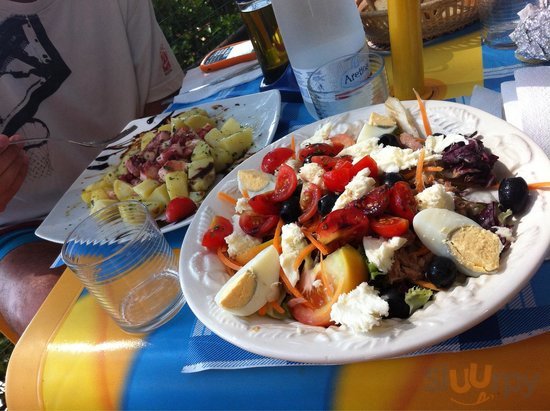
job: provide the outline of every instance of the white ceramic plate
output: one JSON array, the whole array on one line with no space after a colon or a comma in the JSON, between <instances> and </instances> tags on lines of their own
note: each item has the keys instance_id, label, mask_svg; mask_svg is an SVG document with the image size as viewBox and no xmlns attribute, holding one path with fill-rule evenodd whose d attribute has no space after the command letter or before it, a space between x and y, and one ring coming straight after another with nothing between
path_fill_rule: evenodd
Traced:
<instances>
[{"instance_id":1,"label":"white ceramic plate","mask_svg":"<svg viewBox=\"0 0 550 411\"><path fill-rule=\"evenodd\" d=\"M532 194L528 213L521 218L516 230L517 239L503 257L499 273L468 279L466 284L438 294L433 301L406 320L389 319L368 334L354 335L336 327L325 328L308 326L292 321L284 322L264 317L255 316L240 318L220 309L214 302L215 295L227 278L221 264L213 254L201 247L200 241L213 216L218 214L229 217L233 214L231 207L216 200L216 193L221 190L237 195L235 169L217 185L205 200L188 230L181 248L180 265L180 279L189 306L200 320L219 336L244 349L258 354L287 360L314 363L342 363L397 356L435 344L469 329L494 313L523 288L542 262L550 241L550 224L540 224L550 220L550 191L541 191ZM517 129L505 122L477 109L449 102L427 101L427 108L433 131L460 132L468 133L477 129L483 137L484 144L499 156L499 173L523 176L527 182L548 181L550 174L550 161L543 151ZM346 124L356 131L372 112L385 113L384 107L379 105L362 109L311 124L293 133L298 141L311 136L316 129L327 120ZM244 162L238 168L259 168L263 156L275 146L289 145L290 136L286 136ZM405 102L418 121L419 115L416 102Z\"/></svg>"},{"instance_id":2,"label":"white ceramic plate","mask_svg":"<svg viewBox=\"0 0 550 411\"><path fill-rule=\"evenodd\" d=\"M249 152L253 153L264 147L272 141L280 118L281 97L278 90L269 91L211 102L195 106L206 110L214 118L224 119L233 117L245 126L252 127L254 131L254 143ZM84 171L63 196L36 231L36 235L47 240L62 244L72 228L89 215L89 210L85 203L81 201L80 196L83 189L92 182L100 179L104 175L103 166L118 164L121 151L111 150L107 147L88 168ZM128 124L125 129L134 124L138 126L137 130L130 135L110 145L109 147L124 145L142 132L152 129L158 126L168 114L164 113L158 115L154 119L146 118L135 120ZM191 222L192 216L187 219L176 223L165 225L161 228L163 232L168 232L187 225ZM174 112L174 115L192 108L188 107Z\"/></svg>"}]
</instances>

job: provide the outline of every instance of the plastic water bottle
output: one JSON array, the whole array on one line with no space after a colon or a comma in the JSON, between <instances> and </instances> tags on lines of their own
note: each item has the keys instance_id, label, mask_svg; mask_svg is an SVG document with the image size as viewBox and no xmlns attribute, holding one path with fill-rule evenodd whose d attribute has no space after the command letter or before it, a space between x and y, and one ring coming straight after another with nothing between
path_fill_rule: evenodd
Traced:
<instances>
[{"instance_id":1,"label":"plastic water bottle","mask_svg":"<svg viewBox=\"0 0 550 411\"><path fill-rule=\"evenodd\" d=\"M316 113L310 96L307 89L307 81L311 73L320 66L336 58L367 50L365 34L360 15L354 0L272 0L272 5L286 50L306 107L312 116L316 117Z\"/></svg>"}]
</instances>

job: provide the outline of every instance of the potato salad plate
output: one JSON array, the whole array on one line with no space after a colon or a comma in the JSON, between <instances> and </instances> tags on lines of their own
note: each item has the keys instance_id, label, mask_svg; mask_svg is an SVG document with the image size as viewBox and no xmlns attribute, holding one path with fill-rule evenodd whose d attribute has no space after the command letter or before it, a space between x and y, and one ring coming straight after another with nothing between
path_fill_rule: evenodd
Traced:
<instances>
[{"instance_id":1,"label":"potato salad plate","mask_svg":"<svg viewBox=\"0 0 550 411\"><path fill-rule=\"evenodd\" d=\"M216 101L163 113L153 117L133 120L124 129L136 128L132 133L108 145L83 172L58 202L36 231L37 236L53 242L62 243L72 228L91 213L113 202L132 199L144 202L156 219L163 232L168 232L188 225L192 219L195 211L211 188L235 165L270 143L274 136L280 116L280 93L275 90ZM185 196L187 202L169 205L179 201Z\"/></svg>"},{"instance_id":2,"label":"potato salad plate","mask_svg":"<svg viewBox=\"0 0 550 411\"><path fill-rule=\"evenodd\" d=\"M498 311L525 286L543 262L550 242L550 217L550 192L533 183L550 181L550 159L522 131L481 110L451 102L427 101L424 109L414 101L406 101L392 107L383 104L362 108L312 123L270 144L237 166L209 192L188 229L182 245L179 266L181 284L188 304L199 320L220 337L242 349L264 356L305 363L334 364L395 357L431 346L466 331ZM257 181L264 177L272 184L261 191ZM406 128L411 125L421 132L420 138ZM216 229L231 235L216 239ZM475 162L465 167L464 160L474 158ZM524 199L510 198L522 191ZM231 222L224 229L223 220Z\"/></svg>"}]
</instances>

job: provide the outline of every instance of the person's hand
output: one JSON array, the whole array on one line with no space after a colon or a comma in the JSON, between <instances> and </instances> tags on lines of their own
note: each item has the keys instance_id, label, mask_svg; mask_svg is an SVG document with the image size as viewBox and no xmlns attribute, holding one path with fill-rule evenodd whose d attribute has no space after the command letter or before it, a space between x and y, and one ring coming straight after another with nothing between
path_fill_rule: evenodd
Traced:
<instances>
[{"instance_id":1,"label":"person's hand","mask_svg":"<svg viewBox=\"0 0 550 411\"><path fill-rule=\"evenodd\" d=\"M9 142L20 139L17 135L10 137L0 134L0 212L4 211L7 205L15 195L22 185L28 170L28 158L21 145L17 144L8 145Z\"/></svg>"}]
</instances>

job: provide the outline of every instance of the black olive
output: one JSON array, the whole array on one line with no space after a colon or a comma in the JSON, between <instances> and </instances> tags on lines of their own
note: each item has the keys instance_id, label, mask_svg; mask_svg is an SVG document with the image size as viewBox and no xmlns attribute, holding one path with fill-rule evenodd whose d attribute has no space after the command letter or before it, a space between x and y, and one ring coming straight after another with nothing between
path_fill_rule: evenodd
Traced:
<instances>
[{"instance_id":1,"label":"black olive","mask_svg":"<svg viewBox=\"0 0 550 411\"><path fill-rule=\"evenodd\" d=\"M457 274L457 269L455 263L450 259L445 257L435 256L430 263L425 274L426 279L437 287L443 289L445 289L449 287L455 282Z\"/></svg>"},{"instance_id":2,"label":"black olive","mask_svg":"<svg viewBox=\"0 0 550 411\"><path fill-rule=\"evenodd\" d=\"M391 187L392 186L397 182L400 181L405 181L404 177L399 173L393 172L388 172L390 173L385 173L383 179L383 183L386 184Z\"/></svg>"},{"instance_id":3,"label":"black olive","mask_svg":"<svg viewBox=\"0 0 550 411\"><path fill-rule=\"evenodd\" d=\"M323 196L322 196L318 203L318 209L319 213L323 216L326 215L331 212L337 199L339 196L333 193L329 193Z\"/></svg>"},{"instance_id":4,"label":"black olive","mask_svg":"<svg viewBox=\"0 0 550 411\"><path fill-rule=\"evenodd\" d=\"M382 134L379 138L379 139L378 143L383 145L386 146L391 146L400 147L400 145L395 135L387 133L388 134Z\"/></svg>"},{"instance_id":5,"label":"black olive","mask_svg":"<svg viewBox=\"0 0 550 411\"><path fill-rule=\"evenodd\" d=\"M293 196L287 200L283 202L280 211L280 216L285 224L291 223L297 221L302 212L300 206L299 197Z\"/></svg>"},{"instance_id":6,"label":"black olive","mask_svg":"<svg viewBox=\"0 0 550 411\"><path fill-rule=\"evenodd\" d=\"M410 307L405 301L403 293L394 288L390 288L379 296L383 299L388 302L389 306L389 314L387 318L400 318L404 319L410 317Z\"/></svg>"},{"instance_id":7,"label":"black olive","mask_svg":"<svg viewBox=\"0 0 550 411\"><path fill-rule=\"evenodd\" d=\"M506 178L501 181L498 192L499 196L499 202L504 210L509 209L515 214L523 211L527 205L529 192L526 181L521 177L513 177L509 178Z\"/></svg>"}]
</instances>

